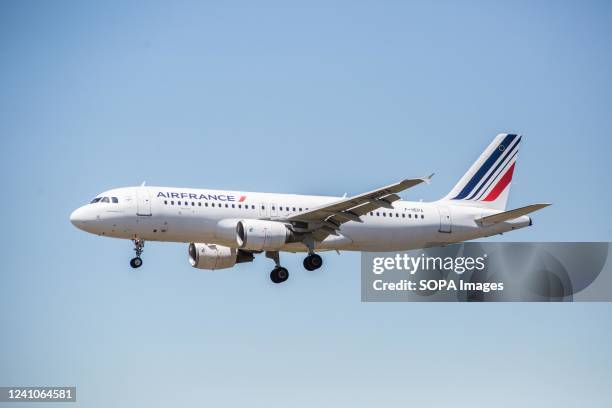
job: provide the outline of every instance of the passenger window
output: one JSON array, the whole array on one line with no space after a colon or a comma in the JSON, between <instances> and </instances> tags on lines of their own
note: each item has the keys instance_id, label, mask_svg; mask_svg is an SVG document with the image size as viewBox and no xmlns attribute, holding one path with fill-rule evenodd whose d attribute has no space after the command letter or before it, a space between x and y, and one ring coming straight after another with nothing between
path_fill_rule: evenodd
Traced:
<instances>
[{"instance_id":1,"label":"passenger window","mask_svg":"<svg viewBox=\"0 0 612 408\"><path fill-rule=\"evenodd\" d=\"M228 204L225 204L225 208L228 208Z\"/></svg>"},{"instance_id":2,"label":"passenger window","mask_svg":"<svg viewBox=\"0 0 612 408\"><path fill-rule=\"evenodd\" d=\"M232 208L235 208L235 204L232 204Z\"/></svg>"},{"instance_id":3,"label":"passenger window","mask_svg":"<svg viewBox=\"0 0 612 408\"><path fill-rule=\"evenodd\" d=\"M255 209L255 205L252 205L252 209Z\"/></svg>"},{"instance_id":4,"label":"passenger window","mask_svg":"<svg viewBox=\"0 0 612 408\"><path fill-rule=\"evenodd\" d=\"M302 211L302 208L299 208L299 211Z\"/></svg>"},{"instance_id":5,"label":"passenger window","mask_svg":"<svg viewBox=\"0 0 612 408\"><path fill-rule=\"evenodd\" d=\"M239 203L238 208L241 209L242 207L241 203L240 205Z\"/></svg>"},{"instance_id":6,"label":"passenger window","mask_svg":"<svg viewBox=\"0 0 612 408\"><path fill-rule=\"evenodd\" d=\"M178 201L178 205L181 206L181 201Z\"/></svg>"},{"instance_id":7,"label":"passenger window","mask_svg":"<svg viewBox=\"0 0 612 408\"><path fill-rule=\"evenodd\" d=\"M112 197L112 203L118 203L118 198L116 197Z\"/></svg>"},{"instance_id":8,"label":"passenger window","mask_svg":"<svg viewBox=\"0 0 612 408\"><path fill-rule=\"evenodd\" d=\"M378 212L376 212L376 216L380 216L380 213Z\"/></svg>"},{"instance_id":9,"label":"passenger window","mask_svg":"<svg viewBox=\"0 0 612 408\"><path fill-rule=\"evenodd\" d=\"M261 208L263 211L265 208L265 206L262 205Z\"/></svg>"},{"instance_id":10,"label":"passenger window","mask_svg":"<svg viewBox=\"0 0 612 408\"><path fill-rule=\"evenodd\" d=\"M108 203L109 203L109 198L107 197L103 197L103 200L102 198L101 202Z\"/></svg>"},{"instance_id":11,"label":"passenger window","mask_svg":"<svg viewBox=\"0 0 612 408\"><path fill-rule=\"evenodd\" d=\"M215 207L215 203L213 203L215 202L211 203L211 207Z\"/></svg>"},{"instance_id":12,"label":"passenger window","mask_svg":"<svg viewBox=\"0 0 612 408\"><path fill-rule=\"evenodd\" d=\"M405 213L403 213L402 216L402 218L405 218Z\"/></svg>"},{"instance_id":13,"label":"passenger window","mask_svg":"<svg viewBox=\"0 0 612 408\"><path fill-rule=\"evenodd\" d=\"M198 206L201 207L202 205L202 203L200 202L198 202Z\"/></svg>"},{"instance_id":14,"label":"passenger window","mask_svg":"<svg viewBox=\"0 0 612 408\"><path fill-rule=\"evenodd\" d=\"M421 219L424 219L424 215L422 213L421 215Z\"/></svg>"},{"instance_id":15,"label":"passenger window","mask_svg":"<svg viewBox=\"0 0 612 408\"><path fill-rule=\"evenodd\" d=\"M370 216L373 216L373 212L370 212Z\"/></svg>"},{"instance_id":16,"label":"passenger window","mask_svg":"<svg viewBox=\"0 0 612 408\"><path fill-rule=\"evenodd\" d=\"M191 205L194 206L195 206L195 202L191 202Z\"/></svg>"},{"instance_id":17,"label":"passenger window","mask_svg":"<svg viewBox=\"0 0 612 408\"><path fill-rule=\"evenodd\" d=\"M383 217L386 217L386 212L381 213L383 214Z\"/></svg>"},{"instance_id":18,"label":"passenger window","mask_svg":"<svg viewBox=\"0 0 612 408\"><path fill-rule=\"evenodd\" d=\"M174 201L171 201L171 205L174 205Z\"/></svg>"},{"instance_id":19,"label":"passenger window","mask_svg":"<svg viewBox=\"0 0 612 408\"><path fill-rule=\"evenodd\" d=\"M166 200L164 200L164 204L167 205L168 203L168 201Z\"/></svg>"}]
</instances>

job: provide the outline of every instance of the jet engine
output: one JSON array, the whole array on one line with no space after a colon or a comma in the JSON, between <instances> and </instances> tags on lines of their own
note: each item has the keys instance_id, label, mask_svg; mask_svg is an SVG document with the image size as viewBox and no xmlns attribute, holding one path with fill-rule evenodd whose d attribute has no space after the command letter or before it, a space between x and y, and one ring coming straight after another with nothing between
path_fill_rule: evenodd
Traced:
<instances>
[{"instance_id":1,"label":"jet engine","mask_svg":"<svg viewBox=\"0 0 612 408\"><path fill-rule=\"evenodd\" d=\"M236 228L236 242L239 248L256 251L279 250L284 244L289 242L292 238L292 232L288 229L286 225L280 222L250 219L237 221Z\"/></svg>"},{"instance_id":2,"label":"jet engine","mask_svg":"<svg viewBox=\"0 0 612 408\"><path fill-rule=\"evenodd\" d=\"M254 257L252 253L238 249L220 245L201 243L190 243L188 251L189 253L189 261L192 266L196 268L213 270L233 267L237 263L249 262L253 261Z\"/></svg>"}]
</instances>

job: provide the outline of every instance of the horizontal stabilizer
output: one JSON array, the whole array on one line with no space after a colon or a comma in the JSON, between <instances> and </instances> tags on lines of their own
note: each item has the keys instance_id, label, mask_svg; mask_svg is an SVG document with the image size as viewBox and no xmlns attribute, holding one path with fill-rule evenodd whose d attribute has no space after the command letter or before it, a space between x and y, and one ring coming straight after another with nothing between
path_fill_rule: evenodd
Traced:
<instances>
[{"instance_id":1,"label":"horizontal stabilizer","mask_svg":"<svg viewBox=\"0 0 612 408\"><path fill-rule=\"evenodd\" d=\"M475 220L477 222L486 224L490 224L502 222L514 219L541 209L552 204L546 203L540 203L538 204L534 204L512 210L507 211L492 215L483 217Z\"/></svg>"}]
</instances>

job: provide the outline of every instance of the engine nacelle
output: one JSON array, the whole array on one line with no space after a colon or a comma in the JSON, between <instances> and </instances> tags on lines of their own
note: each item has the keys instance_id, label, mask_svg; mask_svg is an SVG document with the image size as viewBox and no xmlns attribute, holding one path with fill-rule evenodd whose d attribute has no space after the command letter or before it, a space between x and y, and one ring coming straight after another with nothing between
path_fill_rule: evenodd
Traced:
<instances>
[{"instance_id":1,"label":"engine nacelle","mask_svg":"<svg viewBox=\"0 0 612 408\"><path fill-rule=\"evenodd\" d=\"M236 241L239 248L256 251L271 250L280 250L284 244L288 242L291 236L291 232L285 224L279 222L250 219L237 221L236 230Z\"/></svg>"},{"instance_id":2,"label":"engine nacelle","mask_svg":"<svg viewBox=\"0 0 612 408\"><path fill-rule=\"evenodd\" d=\"M196 268L213 270L233 267L236 263L251 262L254 258L253 254L242 250L225 246L212 244L200 243L190 243L188 251L189 253L189 261L192 266Z\"/></svg>"}]
</instances>

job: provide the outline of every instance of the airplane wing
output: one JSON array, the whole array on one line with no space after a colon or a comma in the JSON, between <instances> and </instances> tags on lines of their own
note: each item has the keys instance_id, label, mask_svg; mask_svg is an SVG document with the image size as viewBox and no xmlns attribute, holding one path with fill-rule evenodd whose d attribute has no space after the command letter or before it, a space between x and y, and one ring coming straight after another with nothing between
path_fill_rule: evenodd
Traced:
<instances>
[{"instance_id":1,"label":"airplane wing","mask_svg":"<svg viewBox=\"0 0 612 408\"><path fill-rule=\"evenodd\" d=\"M502 222L517 218L530 213L546 207L552 204L547 203L541 203L539 204L534 204L519 208L476 219L476 223L477 222L484 224L490 224Z\"/></svg>"},{"instance_id":2,"label":"airplane wing","mask_svg":"<svg viewBox=\"0 0 612 408\"><path fill-rule=\"evenodd\" d=\"M400 199L396 193L400 192L424 182L429 183L433 174L424 178L406 179L390 185L352 197L344 198L333 203L311 209L305 212L299 213L287 218L287 220L292 221L312 223L314 229L319 229L324 233L315 234L315 238L321 240L330 234L335 234L341 224L350 221L363 222L359 217L378 208L393 208L391 203Z\"/></svg>"}]
</instances>

